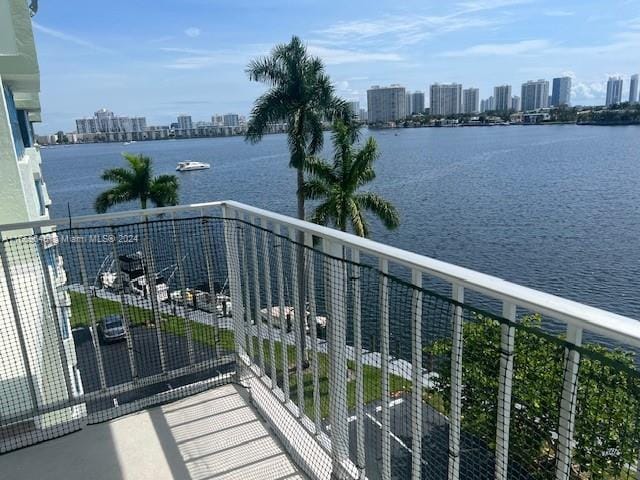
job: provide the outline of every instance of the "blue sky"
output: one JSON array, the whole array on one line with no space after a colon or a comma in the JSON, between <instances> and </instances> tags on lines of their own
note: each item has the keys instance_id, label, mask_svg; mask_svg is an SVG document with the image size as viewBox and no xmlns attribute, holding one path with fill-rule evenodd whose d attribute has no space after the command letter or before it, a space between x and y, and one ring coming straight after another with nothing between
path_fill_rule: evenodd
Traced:
<instances>
[{"instance_id":1,"label":"blue sky","mask_svg":"<svg viewBox=\"0 0 640 480\"><path fill-rule=\"evenodd\" d=\"M482 99L491 95L493 85L512 84L515 95L525 80L567 75L573 76L573 104L603 104L606 78L610 75L624 76L626 97L629 75L640 71L640 0L575 1L515 0L405 1L339 1L181 0L111 1L43 0L33 22L41 72L43 123L36 128L39 133L75 129L74 118L89 116L102 106L122 115L146 115L149 124L168 124L180 113L190 113L195 120L208 120L213 113L237 112L246 115L263 87L248 80L243 69L251 58L266 54L274 44L288 41L293 33L303 38L312 53L323 58L339 95L365 103L367 87L376 84L400 83L411 90L424 90L433 82L460 82L466 87L480 87Z\"/></svg>"}]
</instances>

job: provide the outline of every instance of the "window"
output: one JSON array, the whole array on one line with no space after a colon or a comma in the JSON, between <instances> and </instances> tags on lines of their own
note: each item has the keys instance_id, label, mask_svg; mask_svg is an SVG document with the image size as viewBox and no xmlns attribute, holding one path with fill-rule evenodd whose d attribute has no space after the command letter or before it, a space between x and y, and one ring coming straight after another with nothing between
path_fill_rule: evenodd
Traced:
<instances>
[{"instance_id":1,"label":"window","mask_svg":"<svg viewBox=\"0 0 640 480\"><path fill-rule=\"evenodd\" d=\"M24 143L20 128L20 123L18 117L18 112L16 109L13 94L9 88L5 87L4 90L4 95L7 107L15 148L16 155L20 160L24 154Z\"/></svg>"},{"instance_id":2,"label":"window","mask_svg":"<svg viewBox=\"0 0 640 480\"><path fill-rule=\"evenodd\" d=\"M28 111L24 110L17 110L18 122L23 144L27 148L33 146L33 133L31 124L28 117Z\"/></svg>"}]
</instances>

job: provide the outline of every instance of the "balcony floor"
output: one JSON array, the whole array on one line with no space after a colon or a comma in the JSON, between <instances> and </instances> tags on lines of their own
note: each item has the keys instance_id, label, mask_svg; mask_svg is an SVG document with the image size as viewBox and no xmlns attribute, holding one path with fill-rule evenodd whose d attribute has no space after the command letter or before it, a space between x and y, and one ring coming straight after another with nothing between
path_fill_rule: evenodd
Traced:
<instances>
[{"instance_id":1,"label":"balcony floor","mask_svg":"<svg viewBox=\"0 0 640 480\"><path fill-rule=\"evenodd\" d=\"M284 480L306 478L296 466L250 404L247 393L241 388L234 385L226 385L160 407L156 407L100 424L87 426L79 432L0 456L0 469L3 478L42 479L154 479L275 479Z\"/></svg>"}]
</instances>

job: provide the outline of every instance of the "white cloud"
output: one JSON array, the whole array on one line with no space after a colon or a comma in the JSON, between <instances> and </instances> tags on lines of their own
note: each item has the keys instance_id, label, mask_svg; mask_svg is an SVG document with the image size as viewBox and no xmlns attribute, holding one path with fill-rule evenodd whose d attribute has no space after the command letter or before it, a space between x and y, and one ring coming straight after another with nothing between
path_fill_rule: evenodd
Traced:
<instances>
[{"instance_id":1,"label":"white cloud","mask_svg":"<svg viewBox=\"0 0 640 480\"><path fill-rule=\"evenodd\" d=\"M443 52L437 55L443 57L458 57L481 56L503 56L514 55L537 54L544 54L546 49L551 46L549 41L542 39L535 39L511 43L493 44L481 44L461 50L452 50Z\"/></svg>"},{"instance_id":2,"label":"white cloud","mask_svg":"<svg viewBox=\"0 0 640 480\"><path fill-rule=\"evenodd\" d=\"M113 50L97 45L91 42L67 33L46 27L34 21L32 21L33 28L38 31L55 38L84 47L88 49L105 53L113 53Z\"/></svg>"},{"instance_id":3,"label":"white cloud","mask_svg":"<svg viewBox=\"0 0 640 480\"><path fill-rule=\"evenodd\" d=\"M369 62L394 62L403 60L403 57L395 53L364 51L331 48L315 45L308 45L308 52L312 55L319 57L328 65Z\"/></svg>"},{"instance_id":4,"label":"white cloud","mask_svg":"<svg viewBox=\"0 0 640 480\"><path fill-rule=\"evenodd\" d=\"M544 15L552 17L566 17L575 15L575 12L566 10L549 10L544 12Z\"/></svg>"},{"instance_id":5,"label":"white cloud","mask_svg":"<svg viewBox=\"0 0 640 480\"><path fill-rule=\"evenodd\" d=\"M583 99L586 100L591 100L596 98L600 98L604 97L606 90L606 84L603 82L580 82L572 81L572 97L577 100Z\"/></svg>"},{"instance_id":6,"label":"white cloud","mask_svg":"<svg viewBox=\"0 0 640 480\"><path fill-rule=\"evenodd\" d=\"M189 37L194 38L200 36L201 32L201 30L199 28L195 27L189 27L183 32Z\"/></svg>"}]
</instances>

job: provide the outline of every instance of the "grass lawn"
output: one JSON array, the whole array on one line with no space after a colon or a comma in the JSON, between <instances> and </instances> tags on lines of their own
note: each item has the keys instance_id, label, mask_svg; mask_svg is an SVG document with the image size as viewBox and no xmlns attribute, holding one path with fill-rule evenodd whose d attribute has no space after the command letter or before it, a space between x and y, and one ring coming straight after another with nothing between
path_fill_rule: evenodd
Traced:
<instances>
[{"instance_id":1,"label":"grass lawn","mask_svg":"<svg viewBox=\"0 0 640 480\"><path fill-rule=\"evenodd\" d=\"M163 321L161 325L161 330L180 336L186 336L187 321L191 325L192 339L202 344L213 346L219 345L232 352L234 348L233 333L225 329L219 329L215 327L184 319L183 317L165 314L161 314ZM78 292L69 292L71 299L71 327L89 326L91 322L89 315L86 295ZM93 301L93 306L98 322L106 316L114 314L121 314L121 304L115 301L94 297L88 297ZM141 326L153 323L153 315L151 310L125 304L125 313L132 326Z\"/></svg>"},{"instance_id":2,"label":"grass lawn","mask_svg":"<svg viewBox=\"0 0 640 480\"><path fill-rule=\"evenodd\" d=\"M163 321L160 329L176 335L186 336L187 321L191 328L193 341L212 346L219 345L229 351L234 350L234 337L233 332L189 320L175 315L161 314ZM364 400L366 404L379 400L382 395L381 370L377 367L363 365ZM321 417L326 418L329 413L329 360L327 354L318 352L319 368L320 405ZM69 292L71 299L71 328L91 325L86 295L78 292ZM114 301L90 296L98 322L107 315L121 314L121 303ZM133 326L142 326L153 323L153 315L151 310L125 304L125 313ZM310 367L303 374L304 404L305 413L313 420L315 416L313 396L313 376ZM289 368L290 398L297 404L296 348L290 344L287 348L287 357ZM350 373L347 388L347 402L349 410L355 408L356 400L356 383L354 378L355 364L352 360L347 362ZM411 391L411 382L395 375L389 375L389 388L392 396ZM445 412L444 402L439 394L425 389L423 399L439 411ZM282 367L282 344L276 340L274 347L278 385L282 387L283 372ZM270 369L270 341L264 340L265 369L268 373ZM255 362L257 363L258 339L253 337Z\"/></svg>"}]
</instances>

